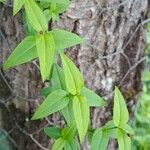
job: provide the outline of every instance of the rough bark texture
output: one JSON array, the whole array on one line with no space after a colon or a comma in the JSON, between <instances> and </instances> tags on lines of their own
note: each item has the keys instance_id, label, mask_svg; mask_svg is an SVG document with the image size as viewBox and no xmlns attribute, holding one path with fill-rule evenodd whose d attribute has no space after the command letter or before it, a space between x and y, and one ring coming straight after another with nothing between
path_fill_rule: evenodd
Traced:
<instances>
[{"instance_id":1,"label":"rough bark texture","mask_svg":"<svg viewBox=\"0 0 150 150\"><path fill-rule=\"evenodd\" d=\"M57 24L53 24L53 28L58 27L63 28L76 33L80 35L86 39L85 44L67 50L67 54L71 57L80 69L84 76L85 82L88 87L94 90L108 101L108 107L100 109L93 109L91 112L92 124L94 128L101 126L112 117L112 92L115 85L119 85L126 98L128 106L132 111L132 107L136 102L140 88L140 78L142 67L142 62L145 62L143 56L145 44L145 31L143 23L146 17L148 6L148 0L73 0L67 12L62 15L60 20ZM42 84L38 69L35 63L29 63L6 71L0 70L0 124L1 132L7 136L12 149L23 150L39 150L44 149L44 147L50 148L52 144L52 141L49 142L47 138L43 135L42 129L47 122L47 120L41 121L30 121L31 116L38 102L42 99L39 95L39 91L44 85ZM12 16L12 10L11 6L6 6L0 5L0 65L2 65L15 46L25 37L22 20L22 12L15 17ZM50 118L49 118L51 126L55 122L60 124L59 120L61 120L57 114ZM85 142L83 149L88 150L89 148L87 143ZM113 142L109 143L109 149L114 149Z\"/></svg>"}]
</instances>

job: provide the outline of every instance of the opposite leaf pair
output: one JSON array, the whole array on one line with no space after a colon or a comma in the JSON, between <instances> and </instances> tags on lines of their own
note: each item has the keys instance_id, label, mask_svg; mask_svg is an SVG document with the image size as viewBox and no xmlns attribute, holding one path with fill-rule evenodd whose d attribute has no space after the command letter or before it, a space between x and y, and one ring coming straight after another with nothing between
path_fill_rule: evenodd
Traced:
<instances>
[{"instance_id":1,"label":"opposite leaf pair","mask_svg":"<svg viewBox=\"0 0 150 150\"><path fill-rule=\"evenodd\" d=\"M48 79L49 75L50 75L51 67L54 61L54 57L58 52L58 50L60 50L79 44L83 42L83 39L76 35L72 33L62 30L55 29L44 34L31 36L26 37L15 49L8 59L4 65L4 69L8 69L8 68L16 66L16 65L25 63L34 59L38 57L40 61L40 68L43 81L47 79Z\"/></svg>"},{"instance_id":2,"label":"opposite leaf pair","mask_svg":"<svg viewBox=\"0 0 150 150\"><path fill-rule=\"evenodd\" d=\"M52 0L48 2L41 1L41 6L44 10L44 13L46 17L47 21L52 20L52 22L57 21L59 18L59 14L63 13L68 7L70 3L70 1L68 0L60 0L62 1L58 0Z\"/></svg>"},{"instance_id":3,"label":"opposite leaf pair","mask_svg":"<svg viewBox=\"0 0 150 150\"><path fill-rule=\"evenodd\" d=\"M92 106L104 106L105 102L96 94L90 90L84 87L84 83L83 78L81 74L70 59L62 53L61 52L61 56L63 67L63 71L59 66L55 65L53 69L52 77L51 82L52 80L52 87L45 90L49 90L50 94L48 96L48 92L46 95L47 97L35 113L32 119L37 119L45 117L55 112L60 111L63 115L66 120L67 123L70 124L74 123L74 119L75 120L76 126L79 133L80 140L83 141L83 139L87 131L89 123L89 107ZM67 108L71 106L71 109ZM69 110L69 112L66 111Z\"/></svg>"},{"instance_id":4,"label":"opposite leaf pair","mask_svg":"<svg viewBox=\"0 0 150 150\"><path fill-rule=\"evenodd\" d=\"M119 150L131 150L131 138L127 135L133 135L134 133L133 129L127 124L128 120L128 111L123 97L121 93L117 87L115 87L115 89L114 94L115 92L114 99L113 117L113 120L108 122L104 127L100 128L95 131L92 139L91 150L102 150L100 149L106 150L109 141L109 137L115 138L118 140ZM97 143L98 145L95 144Z\"/></svg>"},{"instance_id":5,"label":"opposite leaf pair","mask_svg":"<svg viewBox=\"0 0 150 150\"><path fill-rule=\"evenodd\" d=\"M79 144L77 138L76 136L75 138L76 132L76 128L73 123L71 126L68 126L62 129L60 128L52 127L48 127L44 129L44 131L49 137L54 139L56 140L52 148L52 150L63 150L61 149L68 150L79 150Z\"/></svg>"}]
</instances>

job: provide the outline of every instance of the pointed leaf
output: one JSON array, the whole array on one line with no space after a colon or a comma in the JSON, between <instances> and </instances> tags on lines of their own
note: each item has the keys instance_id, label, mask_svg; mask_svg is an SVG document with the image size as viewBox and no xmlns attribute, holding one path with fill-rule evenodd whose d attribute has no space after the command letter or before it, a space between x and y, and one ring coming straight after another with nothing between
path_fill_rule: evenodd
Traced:
<instances>
[{"instance_id":1,"label":"pointed leaf","mask_svg":"<svg viewBox=\"0 0 150 150\"><path fill-rule=\"evenodd\" d=\"M119 129L118 128L117 141L118 139L119 150L131 150L131 139L132 138L128 137L128 135L124 133L124 132Z\"/></svg>"},{"instance_id":2,"label":"pointed leaf","mask_svg":"<svg viewBox=\"0 0 150 150\"><path fill-rule=\"evenodd\" d=\"M25 6L25 10L28 18L30 22L30 23L37 32L46 31L47 31L48 27L47 21L45 16L41 9L40 8L36 3L34 0L26 0Z\"/></svg>"},{"instance_id":3,"label":"pointed leaf","mask_svg":"<svg viewBox=\"0 0 150 150\"><path fill-rule=\"evenodd\" d=\"M36 45L35 41L35 37L33 36L29 36L25 38L14 50L7 60L4 65L4 69L9 69L7 68L13 67L17 65L25 63L34 59L37 58Z\"/></svg>"},{"instance_id":4,"label":"pointed leaf","mask_svg":"<svg viewBox=\"0 0 150 150\"><path fill-rule=\"evenodd\" d=\"M67 88L70 93L74 95L77 93L79 94L80 92L82 87L84 86L84 82L83 77L78 69L74 64L67 56L62 53L61 56L62 61L64 70L66 85Z\"/></svg>"},{"instance_id":5,"label":"pointed leaf","mask_svg":"<svg viewBox=\"0 0 150 150\"><path fill-rule=\"evenodd\" d=\"M113 119L114 123L116 126L120 126L125 125L128 121L129 116L127 107L124 99L120 91L116 86L115 88L114 102L113 115Z\"/></svg>"},{"instance_id":6,"label":"pointed leaf","mask_svg":"<svg viewBox=\"0 0 150 150\"><path fill-rule=\"evenodd\" d=\"M64 150L79 150L79 147L77 139L71 139L71 140L66 142L66 144L64 148Z\"/></svg>"},{"instance_id":7,"label":"pointed leaf","mask_svg":"<svg viewBox=\"0 0 150 150\"><path fill-rule=\"evenodd\" d=\"M107 105L106 104L106 102L99 96L91 90L85 87L83 87L82 90L82 92L81 92L86 98L89 106L94 107L99 107Z\"/></svg>"},{"instance_id":8,"label":"pointed leaf","mask_svg":"<svg viewBox=\"0 0 150 150\"><path fill-rule=\"evenodd\" d=\"M58 0L55 0L56 4L57 4L56 7L56 13L63 13L68 7L70 3L70 0L60 0L62 1Z\"/></svg>"},{"instance_id":9,"label":"pointed leaf","mask_svg":"<svg viewBox=\"0 0 150 150\"><path fill-rule=\"evenodd\" d=\"M34 120L42 118L47 116L62 109L68 105L69 101L68 97L66 97L67 93L65 91L61 90L58 90L54 91L51 93L49 95L39 107L36 111L33 117L32 116L32 120Z\"/></svg>"},{"instance_id":10,"label":"pointed leaf","mask_svg":"<svg viewBox=\"0 0 150 150\"><path fill-rule=\"evenodd\" d=\"M113 121L111 121L113 120L109 121L104 125L103 129L111 129L116 127Z\"/></svg>"},{"instance_id":11,"label":"pointed leaf","mask_svg":"<svg viewBox=\"0 0 150 150\"><path fill-rule=\"evenodd\" d=\"M52 82L52 86L56 89L61 89L65 90L66 89L65 80L64 73L62 69L56 64L54 64L52 75L51 82Z\"/></svg>"},{"instance_id":12,"label":"pointed leaf","mask_svg":"<svg viewBox=\"0 0 150 150\"><path fill-rule=\"evenodd\" d=\"M74 138L76 131L76 129L75 124L73 124L70 126L65 127L62 131L62 138L66 140L67 141L68 141Z\"/></svg>"},{"instance_id":13,"label":"pointed leaf","mask_svg":"<svg viewBox=\"0 0 150 150\"><path fill-rule=\"evenodd\" d=\"M54 127L46 127L48 128L44 128L44 131L46 134L47 135L51 138L57 139L61 137L61 135L62 129Z\"/></svg>"},{"instance_id":14,"label":"pointed leaf","mask_svg":"<svg viewBox=\"0 0 150 150\"><path fill-rule=\"evenodd\" d=\"M107 130L97 129L94 134L92 139L91 150L106 150L108 145L109 139L109 131Z\"/></svg>"},{"instance_id":15,"label":"pointed leaf","mask_svg":"<svg viewBox=\"0 0 150 150\"><path fill-rule=\"evenodd\" d=\"M51 34L46 34L42 35L36 36L36 43L37 51L40 63L40 69L42 77L43 82L44 81L49 77L53 62L54 55L55 51L55 44L53 38Z\"/></svg>"},{"instance_id":16,"label":"pointed leaf","mask_svg":"<svg viewBox=\"0 0 150 150\"><path fill-rule=\"evenodd\" d=\"M71 126L72 123L73 125L74 121L73 110L72 105L72 101L69 101L69 103L66 107L61 110L61 113L65 119L68 125Z\"/></svg>"},{"instance_id":17,"label":"pointed leaf","mask_svg":"<svg viewBox=\"0 0 150 150\"><path fill-rule=\"evenodd\" d=\"M41 95L45 96L46 97L53 91L57 90L52 87L46 87L48 88L44 88L40 91Z\"/></svg>"},{"instance_id":18,"label":"pointed leaf","mask_svg":"<svg viewBox=\"0 0 150 150\"><path fill-rule=\"evenodd\" d=\"M78 132L79 133L80 141L83 142L83 140L86 134L88 128L89 120L89 109L86 99L82 96L75 96L73 100L73 108L74 116Z\"/></svg>"},{"instance_id":19,"label":"pointed leaf","mask_svg":"<svg viewBox=\"0 0 150 150\"><path fill-rule=\"evenodd\" d=\"M13 7L13 15L16 15L17 13L25 3L27 1L25 0L14 0Z\"/></svg>"},{"instance_id":20,"label":"pointed leaf","mask_svg":"<svg viewBox=\"0 0 150 150\"><path fill-rule=\"evenodd\" d=\"M51 35L53 35L56 46L56 49L59 50L63 50L63 49L71 47L76 45L79 44L83 43L84 41L82 38L77 35L67 31L56 29L49 32L53 34Z\"/></svg>"},{"instance_id":21,"label":"pointed leaf","mask_svg":"<svg viewBox=\"0 0 150 150\"><path fill-rule=\"evenodd\" d=\"M125 132L129 134L134 135L135 132L132 127L131 128L128 124L124 124L126 125L121 126L121 129L125 131Z\"/></svg>"},{"instance_id":22,"label":"pointed leaf","mask_svg":"<svg viewBox=\"0 0 150 150\"><path fill-rule=\"evenodd\" d=\"M56 140L52 148L52 150L61 150L65 147L66 141L61 138L60 138Z\"/></svg>"}]
</instances>

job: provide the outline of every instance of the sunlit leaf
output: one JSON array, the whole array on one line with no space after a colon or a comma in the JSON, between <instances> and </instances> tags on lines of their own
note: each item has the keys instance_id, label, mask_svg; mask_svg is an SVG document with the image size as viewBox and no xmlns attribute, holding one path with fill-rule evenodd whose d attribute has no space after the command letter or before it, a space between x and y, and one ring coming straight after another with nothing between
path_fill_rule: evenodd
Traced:
<instances>
[{"instance_id":1,"label":"sunlit leaf","mask_svg":"<svg viewBox=\"0 0 150 150\"><path fill-rule=\"evenodd\" d=\"M99 107L107 105L106 104L106 102L99 96L91 90L85 87L83 87L82 90L82 92L81 92L86 98L89 106L94 107Z\"/></svg>"},{"instance_id":2,"label":"sunlit leaf","mask_svg":"<svg viewBox=\"0 0 150 150\"><path fill-rule=\"evenodd\" d=\"M64 149L65 150L79 150L79 144L77 140L78 139L72 139L68 141L67 141L65 146Z\"/></svg>"},{"instance_id":3,"label":"sunlit leaf","mask_svg":"<svg viewBox=\"0 0 150 150\"><path fill-rule=\"evenodd\" d=\"M129 115L127 107L124 99L120 91L117 87L115 87L114 96L114 102L113 115L113 119L114 123L116 126L120 126L125 125L128 121Z\"/></svg>"},{"instance_id":4,"label":"sunlit leaf","mask_svg":"<svg viewBox=\"0 0 150 150\"><path fill-rule=\"evenodd\" d=\"M132 138L128 137L128 135L124 133L124 132L119 129L118 128L117 141L118 139L119 150L131 150L131 139Z\"/></svg>"},{"instance_id":5,"label":"sunlit leaf","mask_svg":"<svg viewBox=\"0 0 150 150\"><path fill-rule=\"evenodd\" d=\"M66 97L67 93L65 91L61 90L58 90L54 91L48 95L48 96L39 107L36 111L33 117L32 116L32 120L34 120L42 118L47 116L62 109L68 105L69 101L68 97Z\"/></svg>"},{"instance_id":6,"label":"sunlit leaf","mask_svg":"<svg viewBox=\"0 0 150 150\"><path fill-rule=\"evenodd\" d=\"M26 0L25 6L25 10L28 18L30 22L34 29L38 32L42 32L47 31L48 27L47 21L45 16L41 9L40 8L36 3L34 0Z\"/></svg>"},{"instance_id":7,"label":"sunlit leaf","mask_svg":"<svg viewBox=\"0 0 150 150\"><path fill-rule=\"evenodd\" d=\"M56 29L53 30L49 32L52 33L56 46L56 49L59 50L63 50L63 49L71 47L76 45L79 44L83 43L84 41L82 38L75 34L67 31Z\"/></svg>"},{"instance_id":8,"label":"sunlit leaf","mask_svg":"<svg viewBox=\"0 0 150 150\"><path fill-rule=\"evenodd\" d=\"M92 140L91 146L91 150L106 150L108 145L109 139L109 131L108 130L98 129L94 132L94 134Z\"/></svg>"},{"instance_id":9,"label":"sunlit leaf","mask_svg":"<svg viewBox=\"0 0 150 150\"><path fill-rule=\"evenodd\" d=\"M64 139L60 138L56 140L52 148L52 150L61 150L65 147L66 141Z\"/></svg>"},{"instance_id":10,"label":"sunlit leaf","mask_svg":"<svg viewBox=\"0 0 150 150\"><path fill-rule=\"evenodd\" d=\"M84 85L84 82L83 77L78 69L74 64L67 56L62 53L61 52L61 57L63 65L64 71L65 76L66 86L69 92L74 95L77 93L79 94L81 90L81 89Z\"/></svg>"},{"instance_id":11,"label":"sunlit leaf","mask_svg":"<svg viewBox=\"0 0 150 150\"><path fill-rule=\"evenodd\" d=\"M14 0L13 7L13 15L16 15L17 13L25 3L27 1L25 0Z\"/></svg>"},{"instance_id":12,"label":"sunlit leaf","mask_svg":"<svg viewBox=\"0 0 150 150\"><path fill-rule=\"evenodd\" d=\"M4 69L9 69L7 68L13 67L17 65L25 63L34 59L38 57L37 55L36 46L35 37L33 36L29 36L25 38L14 50L7 60L4 65Z\"/></svg>"},{"instance_id":13,"label":"sunlit leaf","mask_svg":"<svg viewBox=\"0 0 150 150\"><path fill-rule=\"evenodd\" d=\"M80 139L81 142L83 142L83 140L86 134L88 128L89 120L89 107L85 98L81 96L75 96L73 100L73 108L74 116L76 124Z\"/></svg>"},{"instance_id":14,"label":"sunlit leaf","mask_svg":"<svg viewBox=\"0 0 150 150\"><path fill-rule=\"evenodd\" d=\"M135 132L132 127L131 128L128 124L124 124L126 125L121 126L121 129L125 131L125 132L129 134L134 135Z\"/></svg>"},{"instance_id":15,"label":"sunlit leaf","mask_svg":"<svg viewBox=\"0 0 150 150\"><path fill-rule=\"evenodd\" d=\"M43 81L49 78L53 62L53 60L55 52L55 44L53 38L51 34L46 34L42 35L36 36L36 43L37 51L40 63L40 69Z\"/></svg>"}]
</instances>

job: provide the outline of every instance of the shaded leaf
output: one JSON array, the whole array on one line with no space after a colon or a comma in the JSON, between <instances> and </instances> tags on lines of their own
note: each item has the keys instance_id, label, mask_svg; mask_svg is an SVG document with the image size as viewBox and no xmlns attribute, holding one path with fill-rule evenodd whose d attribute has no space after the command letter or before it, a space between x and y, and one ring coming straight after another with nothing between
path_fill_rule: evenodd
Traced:
<instances>
[{"instance_id":1,"label":"shaded leaf","mask_svg":"<svg viewBox=\"0 0 150 150\"><path fill-rule=\"evenodd\" d=\"M66 140L67 141L68 141L74 138L76 132L76 128L74 123L70 126L65 127L62 131L62 138Z\"/></svg>"},{"instance_id":2,"label":"shaded leaf","mask_svg":"<svg viewBox=\"0 0 150 150\"><path fill-rule=\"evenodd\" d=\"M35 37L33 36L29 36L25 38L14 50L7 60L4 65L4 69L9 69L7 68L13 67L17 65L25 63L34 59L38 57L37 54L36 48Z\"/></svg>"},{"instance_id":3,"label":"shaded leaf","mask_svg":"<svg viewBox=\"0 0 150 150\"><path fill-rule=\"evenodd\" d=\"M59 14L64 12L68 7L70 3L70 0L60 0L62 1L58 0L55 0L56 4L56 13L58 13Z\"/></svg>"},{"instance_id":4,"label":"shaded leaf","mask_svg":"<svg viewBox=\"0 0 150 150\"><path fill-rule=\"evenodd\" d=\"M46 134L47 135L51 138L57 139L61 137L61 135L62 129L54 127L47 127L43 129L45 130L44 131Z\"/></svg>"},{"instance_id":5,"label":"shaded leaf","mask_svg":"<svg viewBox=\"0 0 150 150\"><path fill-rule=\"evenodd\" d=\"M52 87L46 87L48 88L44 88L40 91L41 95L45 96L46 98L52 91L57 90Z\"/></svg>"},{"instance_id":6,"label":"shaded leaf","mask_svg":"<svg viewBox=\"0 0 150 150\"><path fill-rule=\"evenodd\" d=\"M71 126L72 123L73 125L74 121L73 110L72 105L72 101L69 101L69 103L66 107L61 110L61 113L65 119L68 125Z\"/></svg>"},{"instance_id":7,"label":"shaded leaf","mask_svg":"<svg viewBox=\"0 0 150 150\"><path fill-rule=\"evenodd\" d=\"M53 69L51 81L52 82L52 86L56 89L61 89L65 90L66 88L65 82L65 78L63 70L56 64L54 64Z\"/></svg>"}]
</instances>

